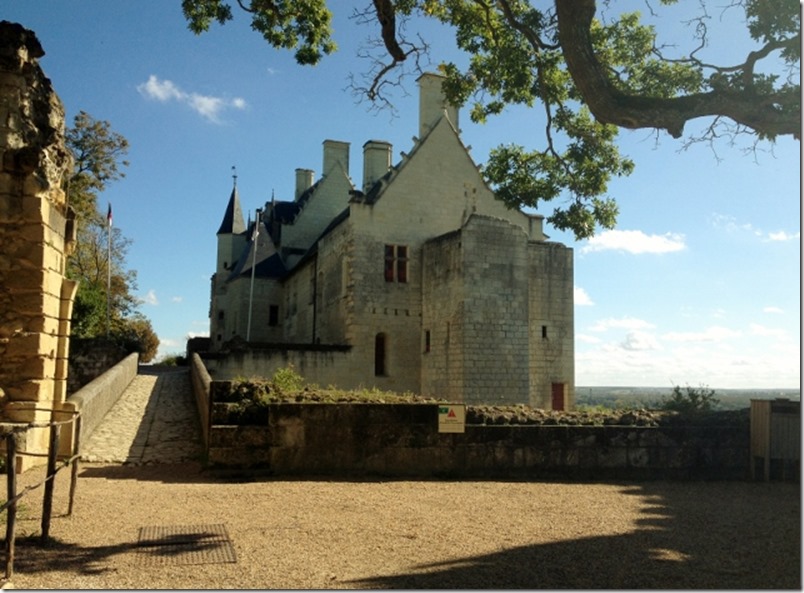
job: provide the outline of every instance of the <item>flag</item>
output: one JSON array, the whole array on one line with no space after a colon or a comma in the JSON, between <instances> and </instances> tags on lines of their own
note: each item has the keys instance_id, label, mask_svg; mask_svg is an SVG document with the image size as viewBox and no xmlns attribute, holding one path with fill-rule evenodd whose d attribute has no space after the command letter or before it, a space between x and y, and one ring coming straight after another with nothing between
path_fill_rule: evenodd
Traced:
<instances>
[{"instance_id":1,"label":"flag","mask_svg":"<svg viewBox=\"0 0 804 593\"><path fill-rule=\"evenodd\" d=\"M112 208L110 203L108 203L107 219L107 223L109 227L112 227L113 222L112 213Z\"/></svg>"}]
</instances>

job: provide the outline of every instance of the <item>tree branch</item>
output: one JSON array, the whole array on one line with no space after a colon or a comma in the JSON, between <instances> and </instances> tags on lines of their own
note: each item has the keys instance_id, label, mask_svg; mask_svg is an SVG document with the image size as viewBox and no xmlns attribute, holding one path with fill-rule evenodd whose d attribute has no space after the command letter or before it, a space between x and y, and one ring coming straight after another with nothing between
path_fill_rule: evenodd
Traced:
<instances>
[{"instance_id":1,"label":"tree branch","mask_svg":"<svg viewBox=\"0 0 804 593\"><path fill-rule=\"evenodd\" d=\"M591 40L590 27L596 11L596 0L555 0L558 22L559 39L569 72L590 110L599 121L630 129L649 128L663 129L676 138L681 137L686 122L699 117L723 115L763 136L791 135L800 140L801 122L799 109L783 108L790 98L782 93L758 95L751 90L744 92L717 90L672 98L640 97L625 94L615 87L595 55Z\"/></svg>"}]
</instances>

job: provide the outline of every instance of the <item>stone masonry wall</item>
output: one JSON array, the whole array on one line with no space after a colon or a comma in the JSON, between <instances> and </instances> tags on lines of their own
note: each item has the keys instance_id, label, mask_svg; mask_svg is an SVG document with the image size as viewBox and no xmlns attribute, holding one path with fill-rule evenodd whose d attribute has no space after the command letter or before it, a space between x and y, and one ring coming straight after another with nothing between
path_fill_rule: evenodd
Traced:
<instances>
[{"instance_id":1,"label":"stone masonry wall","mask_svg":"<svg viewBox=\"0 0 804 593\"><path fill-rule=\"evenodd\" d=\"M44 52L34 33L17 24L2 21L0 25L0 360L0 390L4 396L2 418L10 422L47 422L66 397L67 361L72 304L77 285L65 277L65 254L74 238L73 217L62 188L64 178L71 170L71 157L64 143L64 108L38 64ZM42 453L47 449L47 429L37 429L27 436L27 452ZM35 462L35 458L22 456L21 470Z\"/></svg>"},{"instance_id":2,"label":"stone masonry wall","mask_svg":"<svg viewBox=\"0 0 804 593\"><path fill-rule=\"evenodd\" d=\"M214 403L208 444L208 462L212 467L262 470L277 475L315 475L477 479L536 479L561 477L591 479L697 478L742 479L748 477L750 436L746 427L732 426L585 426L467 425L464 433L438 433L438 404L268 404L267 419L262 425L244 426L225 423L227 404Z\"/></svg>"},{"instance_id":3,"label":"stone masonry wall","mask_svg":"<svg viewBox=\"0 0 804 593\"><path fill-rule=\"evenodd\" d=\"M552 409L552 383L564 384L564 409L573 409L575 400L574 344L574 293L573 250L561 244L546 242L531 242L528 246L529 255L528 274L531 279L529 310L530 322L530 406Z\"/></svg>"},{"instance_id":4,"label":"stone masonry wall","mask_svg":"<svg viewBox=\"0 0 804 593\"><path fill-rule=\"evenodd\" d=\"M462 229L464 301L463 331L464 403L504 404L528 402L528 361L529 345L527 235L519 228L504 220L474 215Z\"/></svg>"}]
</instances>

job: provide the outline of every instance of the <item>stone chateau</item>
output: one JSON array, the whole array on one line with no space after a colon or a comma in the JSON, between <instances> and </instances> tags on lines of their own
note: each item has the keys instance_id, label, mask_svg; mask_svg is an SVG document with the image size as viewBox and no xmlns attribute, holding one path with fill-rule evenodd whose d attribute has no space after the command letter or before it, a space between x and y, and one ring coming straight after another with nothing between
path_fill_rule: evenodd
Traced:
<instances>
[{"instance_id":1,"label":"stone chateau","mask_svg":"<svg viewBox=\"0 0 804 593\"><path fill-rule=\"evenodd\" d=\"M460 138L457 109L445 103L438 74L420 76L419 130L412 149L393 165L391 144L371 139L363 145L363 181L357 186L349 176L349 143L324 140L322 173L317 182L312 170L296 169L295 200L267 202L254 221L245 222L235 184L218 231L217 268L211 279L210 350L204 357L213 377L266 376L291 363L309 382L346 388L368 387L442 397L467 404L526 404L545 409L568 409L574 402L573 256L571 248L549 240L543 231L543 217L509 209L494 196Z\"/></svg>"}]
</instances>

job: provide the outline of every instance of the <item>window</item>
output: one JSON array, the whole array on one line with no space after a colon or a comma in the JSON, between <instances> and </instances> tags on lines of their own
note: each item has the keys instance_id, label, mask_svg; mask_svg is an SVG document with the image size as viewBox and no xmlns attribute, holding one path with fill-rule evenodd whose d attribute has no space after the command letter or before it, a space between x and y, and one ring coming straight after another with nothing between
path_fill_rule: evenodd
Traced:
<instances>
[{"instance_id":1,"label":"window","mask_svg":"<svg viewBox=\"0 0 804 593\"><path fill-rule=\"evenodd\" d=\"M269 305L269 326L277 326L278 324L279 314L278 305Z\"/></svg>"},{"instance_id":2,"label":"window","mask_svg":"<svg viewBox=\"0 0 804 593\"><path fill-rule=\"evenodd\" d=\"M386 335L382 333L375 335L375 376L386 376L387 372L386 365Z\"/></svg>"},{"instance_id":3,"label":"window","mask_svg":"<svg viewBox=\"0 0 804 593\"><path fill-rule=\"evenodd\" d=\"M224 318L224 312L223 310L219 310L218 315L218 320L223 320Z\"/></svg>"},{"instance_id":4,"label":"window","mask_svg":"<svg viewBox=\"0 0 804 593\"><path fill-rule=\"evenodd\" d=\"M393 282L406 283L408 270L408 250L407 246L399 245L385 245L385 262L384 273L386 282Z\"/></svg>"},{"instance_id":5,"label":"window","mask_svg":"<svg viewBox=\"0 0 804 593\"><path fill-rule=\"evenodd\" d=\"M541 334L543 339L546 339L547 337L547 326L545 326L543 325L541 329Z\"/></svg>"},{"instance_id":6,"label":"window","mask_svg":"<svg viewBox=\"0 0 804 593\"><path fill-rule=\"evenodd\" d=\"M424 351L425 353L429 353L431 349L431 335L430 330L426 330L425 333L425 340Z\"/></svg>"}]
</instances>

